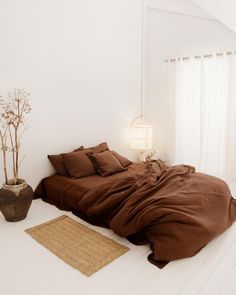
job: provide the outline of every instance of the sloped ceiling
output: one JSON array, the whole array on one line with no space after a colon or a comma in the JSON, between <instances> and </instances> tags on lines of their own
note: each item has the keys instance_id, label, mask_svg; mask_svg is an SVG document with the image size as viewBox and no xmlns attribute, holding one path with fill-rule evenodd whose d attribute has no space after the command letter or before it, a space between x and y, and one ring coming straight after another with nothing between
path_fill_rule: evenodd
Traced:
<instances>
[{"instance_id":1,"label":"sloped ceiling","mask_svg":"<svg viewBox=\"0 0 236 295\"><path fill-rule=\"evenodd\" d=\"M236 32L236 1L234 0L194 0L194 2L204 9L209 13L219 20L228 27L235 32Z\"/></svg>"},{"instance_id":2,"label":"sloped ceiling","mask_svg":"<svg viewBox=\"0 0 236 295\"><path fill-rule=\"evenodd\" d=\"M155 9L163 11L176 13L205 18L208 19L215 19L214 17L192 0L145 0L146 7Z\"/></svg>"}]
</instances>

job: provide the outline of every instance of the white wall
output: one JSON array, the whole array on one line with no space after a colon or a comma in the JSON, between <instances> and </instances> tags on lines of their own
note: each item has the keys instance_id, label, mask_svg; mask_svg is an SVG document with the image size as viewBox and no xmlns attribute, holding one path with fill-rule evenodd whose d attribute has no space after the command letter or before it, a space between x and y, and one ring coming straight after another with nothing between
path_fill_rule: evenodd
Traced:
<instances>
[{"instance_id":1,"label":"white wall","mask_svg":"<svg viewBox=\"0 0 236 295\"><path fill-rule=\"evenodd\" d=\"M147 12L145 45L146 51L146 71L145 75L147 112L154 125L155 142L155 146L160 146L165 152L170 163L173 161L174 153L174 138L173 105L170 99L168 88L168 81L167 76L168 64L163 61L168 57L181 56L190 56L196 54L218 52L225 50L236 49L236 34L217 21L194 17L176 13L171 13L154 9L148 9ZM176 7L176 0L174 1Z\"/></svg>"},{"instance_id":2,"label":"white wall","mask_svg":"<svg viewBox=\"0 0 236 295\"><path fill-rule=\"evenodd\" d=\"M163 11L165 11L177 13L184 15L188 15L195 16L202 18L211 19L216 19L204 9L195 3L202 0L195 0L197 1L189 0L145 0L146 6L149 8L154 8Z\"/></svg>"},{"instance_id":3,"label":"white wall","mask_svg":"<svg viewBox=\"0 0 236 295\"><path fill-rule=\"evenodd\" d=\"M236 33L236 4L235 0L194 0L195 4L196 3L207 11L211 13L213 15L232 30Z\"/></svg>"},{"instance_id":4,"label":"white wall","mask_svg":"<svg viewBox=\"0 0 236 295\"><path fill-rule=\"evenodd\" d=\"M82 144L86 146L94 145L103 141L107 141L113 149L129 156L133 153L129 148L129 129L132 119L138 115L139 109L140 35L140 10L139 1L133 0L91 0L0 0L0 74L1 80L0 93L5 94L8 90L16 88L24 88L31 93L31 102L33 110L31 118L32 128L26 133L22 143L24 151L27 155L21 167L21 174L34 188L42 177L49 175L53 171L47 159L47 154L71 151ZM4 181L1 173L0 182Z\"/></svg>"}]
</instances>

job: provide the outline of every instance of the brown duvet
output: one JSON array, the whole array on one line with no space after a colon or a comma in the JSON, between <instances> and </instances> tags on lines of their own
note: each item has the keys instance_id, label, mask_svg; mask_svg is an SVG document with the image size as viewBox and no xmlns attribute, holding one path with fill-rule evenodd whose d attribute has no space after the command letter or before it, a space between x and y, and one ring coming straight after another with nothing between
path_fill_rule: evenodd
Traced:
<instances>
[{"instance_id":1,"label":"brown duvet","mask_svg":"<svg viewBox=\"0 0 236 295\"><path fill-rule=\"evenodd\" d=\"M147 167L143 164L132 164L128 171L105 178L96 175L77 180L55 175L44 179L36 191L36 195L64 210L69 210L91 223L111 228L119 235L127 238L132 242L137 244L150 243L152 254L148 256L151 262L160 267L164 266L169 261L195 255L211 240L227 229L236 218L236 201L232 198L228 187L224 181L211 176L195 172L194 167L182 165L170 167L164 167L156 162Z\"/></svg>"}]
</instances>

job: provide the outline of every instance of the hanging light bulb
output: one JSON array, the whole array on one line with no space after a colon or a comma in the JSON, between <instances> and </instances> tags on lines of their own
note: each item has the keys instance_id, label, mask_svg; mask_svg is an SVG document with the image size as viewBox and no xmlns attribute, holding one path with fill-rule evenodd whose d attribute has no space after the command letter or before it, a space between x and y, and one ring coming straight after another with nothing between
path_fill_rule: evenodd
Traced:
<instances>
[{"instance_id":1,"label":"hanging light bulb","mask_svg":"<svg viewBox=\"0 0 236 295\"><path fill-rule=\"evenodd\" d=\"M139 150L139 151L143 152L147 150L152 149L152 126L151 122L147 117L143 116L143 72L144 64L143 60L144 60L143 56L144 42L144 21L143 23L144 15L144 2L145 1L141 0L142 2L141 24L141 73L140 78L141 76L140 83L140 103L141 113L138 117L134 119L131 125L131 134L130 147L133 149Z\"/></svg>"}]
</instances>

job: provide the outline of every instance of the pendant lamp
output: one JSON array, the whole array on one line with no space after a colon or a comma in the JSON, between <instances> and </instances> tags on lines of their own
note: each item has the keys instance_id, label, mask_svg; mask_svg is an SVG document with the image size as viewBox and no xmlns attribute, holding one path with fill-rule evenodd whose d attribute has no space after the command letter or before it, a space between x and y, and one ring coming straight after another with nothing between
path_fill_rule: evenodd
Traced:
<instances>
[{"instance_id":1,"label":"pendant lamp","mask_svg":"<svg viewBox=\"0 0 236 295\"><path fill-rule=\"evenodd\" d=\"M144 55L144 4L144 0L141 0L142 5L141 12L141 65L140 86L140 116L136 117L133 121L131 125L130 144L130 148L138 150L144 152L144 151L152 149L152 126L151 122L147 117L143 116L143 83Z\"/></svg>"}]
</instances>

